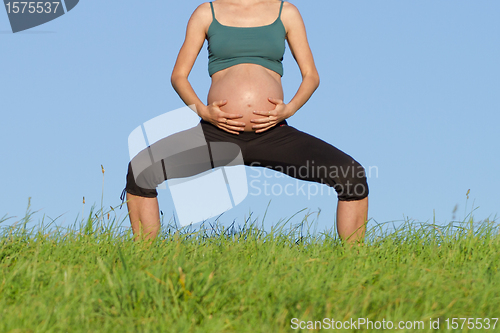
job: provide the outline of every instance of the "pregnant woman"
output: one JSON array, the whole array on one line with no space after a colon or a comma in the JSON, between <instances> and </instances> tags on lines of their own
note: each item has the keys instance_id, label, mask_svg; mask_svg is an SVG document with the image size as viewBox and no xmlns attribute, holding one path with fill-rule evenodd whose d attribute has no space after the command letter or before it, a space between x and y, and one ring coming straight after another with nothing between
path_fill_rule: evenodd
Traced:
<instances>
[{"instance_id":1,"label":"pregnant woman","mask_svg":"<svg viewBox=\"0 0 500 333\"><path fill-rule=\"evenodd\" d=\"M349 242L359 242L364 239L368 206L368 187L363 167L351 157L326 142L289 126L286 121L302 107L319 85L319 77L307 39L303 21L297 8L290 3L277 0L218 0L201 4L193 13L188 23L185 40L180 51L171 76L172 85L184 103L194 109L202 119L201 124L206 142L232 142L240 147L245 165L268 167L302 180L322 183L335 188L338 197L337 216L337 229L340 237ZM160 221L156 190L140 188L135 182L130 165L126 189L129 215L135 237L150 239L156 237L160 228ZM206 104L200 100L187 78L206 39L208 43L209 59L208 70L212 80ZM283 73L282 62L286 41L301 71L302 81L295 95L288 103L284 103L281 80ZM311 117L321 120L325 115L311 113Z\"/></svg>"}]
</instances>

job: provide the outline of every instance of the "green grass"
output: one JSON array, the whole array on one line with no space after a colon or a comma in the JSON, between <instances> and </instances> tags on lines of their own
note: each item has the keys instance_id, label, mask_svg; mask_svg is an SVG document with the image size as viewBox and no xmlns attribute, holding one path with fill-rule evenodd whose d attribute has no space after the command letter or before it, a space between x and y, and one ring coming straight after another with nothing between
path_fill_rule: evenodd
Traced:
<instances>
[{"instance_id":1,"label":"green grass","mask_svg":"<svg viewBox=\"0 0 500 333\"><path fill-rule=\"evenodd\" d=\"M447 331L445 320L452 317L483 318L500 318L500 237L498 224L487 220L475 224L471 216L466 222L443 227L406 221L397 231L385 232L376 227L369 230L365 246L351 248L343 246L334 234L316 236L301 235L300 228L287 229L283 225L272 232L263 232L250 223L239 230L217 228L210 233L190 233L186 230L174 233L166 229L153 244L133 243L130 235L118 227L116 217L109 219L98 211L99 217L92 211L86 222L67 229L43 226L27 227L33 215L29 212L16 226L4 227L0 232L0 332L297 332L291 328L293 318L303 321L321 321L325 318L344 320L364 318L374 321L424 321L425 330L396 330L400 332L426 332ZM440 319L440 330L429 329L429 318ZM346 331L368 331L364 326Z\"/></svg>"}]
</instances>

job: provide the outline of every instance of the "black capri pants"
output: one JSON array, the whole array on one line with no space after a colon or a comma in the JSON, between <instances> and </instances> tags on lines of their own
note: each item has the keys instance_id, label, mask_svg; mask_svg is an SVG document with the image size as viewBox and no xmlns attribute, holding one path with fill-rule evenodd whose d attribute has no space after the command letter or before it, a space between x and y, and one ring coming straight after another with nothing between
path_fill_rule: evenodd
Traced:
<instances>
[{"instance_id":1,"label":"black capri pants","mask_svg":"<svg viewBox=\"0 0 500 333\"><path fill-rule=\"evenodd\" d=\"M350 156L333 146L313 136L298 130L283 121L272 128L262 133L248 132L242 132L238 135L229 133L220 129L208 122L201 120L198 126L167 138L160 140L138 154L129 164L125 191L133 195L152 198L157 196L156 186L168 179L191 176L218 166L223 166L241 151L245 166L266 167L286 174L297 179L325 184L335 189L339 200L344 201L360 200L367 197L369 193L365 170L361 165ZM206 140L207 145L191 149L188 155L182 151L175 153L170 152L166 158L153 158L151 153L156 151L155 155L160 156L162 148L175 146L192 138ZM211 142L222 142L231 143L226 150L228 157L222 160L215 160L209 147ZM138 175L134 177L134 170L141 171ZM188 167L195 165L195 169Z\"/></svg>"}]
</instances>

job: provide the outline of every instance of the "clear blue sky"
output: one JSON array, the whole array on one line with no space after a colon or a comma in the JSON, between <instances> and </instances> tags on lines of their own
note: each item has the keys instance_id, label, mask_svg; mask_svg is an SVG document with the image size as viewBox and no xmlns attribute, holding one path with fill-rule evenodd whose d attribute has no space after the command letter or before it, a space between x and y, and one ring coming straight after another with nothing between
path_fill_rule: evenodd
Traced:
<instances>
[{"instance_id":1,"label":"clear blue sky","mask_svg":"<svg viewBox=\"0 0 500 333\"><path fill-rule=\"evenodd\" d=\"M495 216L500 210L499 142L500 104L500 2L493 0L468 1L458 0L313 1L297 0L292 2L301 11L322 83L307 104L289 120L290 125L323 139L351 155L366 167L374 170L370 178L370 217L379 223L406 218L432 222L434 209L437 223L444 224L452 220L454 206L459 205L454 219L462 219L474 200L477 220ZM55 20L25 32L12 34L6 12L0 9L0 108L1 120L0 143L0 215L23 217L30 196L35 214L34 220L57 218L60 225L73 223L82 209L82 196L86 198L86 213L93 202L100 207L102 184L101 164L105 167L104 206L117 205L124 185L128 158L127 138L132 130L151 118L183 106L170 84L170 74L183 39L187 21L199 1L125 1L115 2L82 0L72 11ZM227 224L235 217L240 223L250 210L261 218L270 199L269 219L287 218L304 207L316 212L321 207L320 228L330 227L334 220L336 196L250 196L222 221ZM206 43L189 78L201 99L205 102L209 84ZM286 102L292 98L300 82L300 73L287 46L283 80ZM160 192L160 207L168 218L173 215L173 204L168 189ZM283 179L273 177L268 182L283 184ZM466 193L469 188L470 198L466 207Z\"/></svg>"}]
</instances>

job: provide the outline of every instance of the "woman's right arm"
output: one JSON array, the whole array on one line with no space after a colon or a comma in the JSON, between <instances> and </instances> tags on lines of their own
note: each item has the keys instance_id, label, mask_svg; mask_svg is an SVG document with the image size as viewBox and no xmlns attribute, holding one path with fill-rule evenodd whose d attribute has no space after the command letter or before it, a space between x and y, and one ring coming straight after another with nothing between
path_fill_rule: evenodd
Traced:
<instances>
[{"instance_id":1,"label":"woman's right arm","mask_svg":"<svg viewBox=\"0 0 500 333\"><path fill-rule=\"evenodd\" d=\"M224 112L220 109L227 101L219 101L207 106L199 99L188 80L189 75L196 59L204 43L209 26L212 20L212 16L209 3L204 3L197 7L190 19L187 26L185 40L179 52L171 77L171 83L174 89L186 105L190 106L194 104L197 113L201 118L226 131L235 134L244 129L236 119L243 116Z\"/></svg>"},{"instance_id":2,"label":"woman's right arm","mask_svg":"<svg viewBox=\"0 0 500 333\"><path fill-rule=\"evenodd\" d=\"M188 23L184 42L179 52L171 77L171 83L174 89L186 105L194 105L199 116L203 118L202 114L206 111L206 106L198 97L194 91L188 80L188 76L203 45L206 34L205 32L210 22L207 22L207 18L204 14L204 4L202 4L194 11Z\"/></svg>"}]
</instances>

